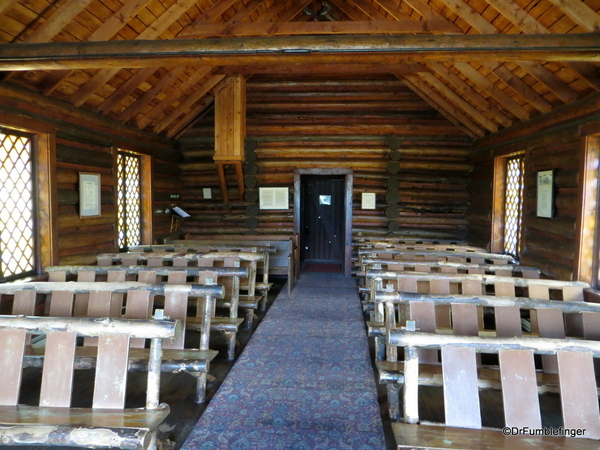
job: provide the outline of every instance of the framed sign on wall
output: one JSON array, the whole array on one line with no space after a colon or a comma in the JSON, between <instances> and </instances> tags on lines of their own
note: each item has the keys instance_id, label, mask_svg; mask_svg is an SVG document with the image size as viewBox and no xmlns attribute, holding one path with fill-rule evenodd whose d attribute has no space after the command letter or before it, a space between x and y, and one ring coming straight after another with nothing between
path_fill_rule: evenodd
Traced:
<instances>
[{"instance_id":1,"label":"framed sign on wall","mask_svg":"<svg viewBox=\"0 0 600 450\"><path fill-rule=\"evenodd\" d=\"M553 170L537 171L537 211L536 213L537 217L548 218L553 218Z\"/></svg>"},{"instance_id":2,"label":"framed sign on wall","mask_svg":"<svg viewBox=\"0 0 600 450\"><path fill-rule=\"evenodd\" d=\"M100 174L80 172L79 175L79 195L80 217L92 217L101 215L100 178Z\"/></svg>"},{"instance_id":3,"label":"framed sign on wall","mask_svg":"<svg viewBox=\"0 0 600 450\"><path fill-rule=\"evenodd\" d=\"M262 210L285 210L289 209L289 187L265 187L263 188L259 188L259 208Z\"/></svg>"}]
</instances>

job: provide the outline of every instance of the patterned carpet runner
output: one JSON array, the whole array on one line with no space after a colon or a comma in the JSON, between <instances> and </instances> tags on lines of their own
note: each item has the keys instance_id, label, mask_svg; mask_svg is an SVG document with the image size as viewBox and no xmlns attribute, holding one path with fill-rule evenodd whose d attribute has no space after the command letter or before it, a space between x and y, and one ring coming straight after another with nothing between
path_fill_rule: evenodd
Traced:
<instances>
[{"instance_id":1,"label":"patterned carpet runner","mask_svg":"<svg viewBox=\"0 0 600 450\"><path fill-rule=\"evenodd\" d=\"M385 450L385 439L360 303L354 279L345 279L342 274L304 273L290 296L282 290L183 446L183 450L240 449L262 449Z\"/></svg>"}]
</instances>

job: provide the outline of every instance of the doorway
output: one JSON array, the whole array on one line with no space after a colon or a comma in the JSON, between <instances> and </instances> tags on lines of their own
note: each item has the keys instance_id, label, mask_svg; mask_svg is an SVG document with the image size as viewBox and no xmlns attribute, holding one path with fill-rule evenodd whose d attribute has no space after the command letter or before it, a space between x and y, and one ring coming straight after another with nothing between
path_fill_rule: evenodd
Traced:
<instances>
[{"instance_id":1,"label":"doorway","mask_svg":"<svg viewBox=\"0 0 600 450\"><path fill-rule=\"evenodd\" d=\"M333 170L319 169L298 169L295 176L294 212L295 218L295 229L299 237L301 266L307 271L342 272L346 276L351 276L350 253L352 205L352 174L350 170L338 169Z\"/></svg>"}]
</instances>

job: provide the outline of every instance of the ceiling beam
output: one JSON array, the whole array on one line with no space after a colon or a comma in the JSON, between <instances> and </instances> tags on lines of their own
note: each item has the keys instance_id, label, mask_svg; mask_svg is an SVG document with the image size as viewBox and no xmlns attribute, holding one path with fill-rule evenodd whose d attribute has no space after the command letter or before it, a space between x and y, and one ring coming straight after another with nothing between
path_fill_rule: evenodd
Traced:
<instances>
[{"instance_id":1,"label":"ceiling beam","mask_svg":"<svg viewBox=\"0 0 600 450\"><path fill-rule=\"evenodd\" d=\"M126 67L148 67L190 65L231 65L299 63L381 63L394 64L407 62L502 61L536 60L553 61L600 61L600 40L596 34L526 35L438 35L427 37L409 35L337 36L315 36L232 38L197 40L174 40L87 42L59 42L36 44L0 44L0 70L38 70L77 69L106 67L105 71Z\"/></svg>"},{"instance_id":2,"label":"ceiling beam","mask_svg":"<svg viewBox=\"0 0 600 450\"><path fill-rule=\"evenodd\" d=\"M299 74L347 74L366 75L380 73L410 73L427 72L431 71L424 65L419 63L407 63L394 65L372 64L313 64L308 63L299 65L291 65L287 64L262 66L258 65L240 66L223 66L217 69L215 73L228 75L239 74L249 75L258 74L288 74L292 75Z\"/></svg>"},{"instance_id":3,"label":"ceiling beam","mask_svg":"<svg viewBox=\"0 0 600 450\"><path fill-rule=\"evenodd\" d=\"M198 24L192 29L187 29L185 36L181 34L177 37L188 38L265 36L333 34L364 34L371 35L375 34L440 33L452 33L454 28L440 21L435 21L406 19L404 20L395 20L359 21L311 22L265 23L238 23L233 25L225 24Z\"/></svg>"}]
</instances>

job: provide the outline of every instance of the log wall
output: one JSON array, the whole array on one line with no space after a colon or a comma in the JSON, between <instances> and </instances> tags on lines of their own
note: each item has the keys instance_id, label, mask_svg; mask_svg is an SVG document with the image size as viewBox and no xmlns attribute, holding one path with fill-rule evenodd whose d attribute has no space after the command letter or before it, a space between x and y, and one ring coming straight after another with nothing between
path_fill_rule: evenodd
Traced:
<instances>
[{"instance_id":1,"label":"log wall","mask_svg":"<svg viewBox=\"0 0 600 450\"><path fill-rule=\"evenodd\" d=\"M436 112L395 78L380 77L369 80L337 80L315 77L303 79L279 79L274 76L255 76L248 80L247 103L247 158L244 170L247 191L244 199L239 199L233 169L227 172L230 200L228 204L223 203L212 157L214 148L212 116L207 115L179 140L184 159L181 165L183 189L182 203L192 216L182 227L184 232L194 235L229 234L293 234L293 183L295 168L349 168L353 170L353 234L395 235L460 239L466 236L467 224L464 216L468 200L466 188L470 166L466 159L470 140L465 134ZM285 211L257 211L257 188L262 187L284 187L290 187L290 209ZM361 210L361 196L362 192L375 192L377 202L375 210ZM212 188L212 199L203 198L203 188ZM398 180L398 188L388 188L388 181L393 178ZM390 206L398 206L397 218L391 211L386 212ZM391 160L391 148L397 149L396 160ZM396 192L397 199L387 195Z\"/></svg>"},{"instance_id":2,"label":"log wall","mask_svg":"<svg viewBox=\"0 0 600 450\"><path fill-rule=\"evenodd\" d=\"M8 85L0 84L0 114L5 125L35 128L41 125L50 130L55 129L56 155L57 219L58 253L55 264L67 265L74 264L95 264L95 253L117 251L116 196L116 152L119 148L152 156L153 233L157 239L170 232L170 215L163 212L170 204L170 194L179 194L180 183L178 165L180 154L170 141L150 135L60 102ZM80 172L100 173L101 177L101 216L79 218L79 205L78 176Z\"/></svg>"},{"instance_id":3,"label":"log wall","mask_svg":"<svg viewBox=\"0 0 600 450\"><path fill-rule=\"evenodd\" d=\"M600 96L596 95L571 105L564 107L543 116L478 141L470 157L474 167L472 179L468 187L470 206L467 217L469 224L469 243L485 247L490 244L490 232L492 225L492 202L493 162L495 156L521 150L525 151L525 197L522 230L522 245L521 264L540 267L544 276L566 280L571 279L575 263L574 259L577 252L577 223L581 206L578 200L579 188L578 181L583 138L593 130L597 133L600 129L597 125L600 117L597 113ZM536 217L537 187L537 171L554 169L554 217L550 219Z\"/></svg>"}]
</instances>

